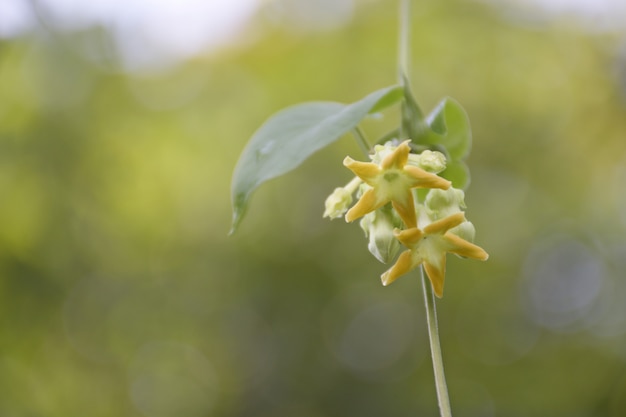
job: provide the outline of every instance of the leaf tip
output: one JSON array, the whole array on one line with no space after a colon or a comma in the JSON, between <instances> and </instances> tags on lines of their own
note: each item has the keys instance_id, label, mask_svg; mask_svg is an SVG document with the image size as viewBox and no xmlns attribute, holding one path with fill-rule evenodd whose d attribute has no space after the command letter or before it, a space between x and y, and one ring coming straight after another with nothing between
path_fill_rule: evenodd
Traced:
<instances>
[{"instance_id":1,"label":"leaf tip","mask_svg":"<svg viewBox=\"0 0 626 417\"><path fill-rule=\"evenodd\" d=\"M244 193L238 193L233 200L233 212L232 216L231 227L228 233L228 236L232 236L237 230L245 214L246 209L247 205L247 195Z\"/></svg>"},{"instance_id":2,"label":"leaf tip","mask_svg":"<svg viewBox=\"0 0 626 417\"><path fill-rule=\"evenodd\" d=\"M241 217L236 210L233 213L233 219L232 217L231 227L228 233L229 237L235 234L235 233L238 228L239 224L241 220Z\"/></svg>"},{"instance_id":3,"label":"leaf tip","mask_svg":"<svg viewBox=\"0 0 626 417\"><path fill-rule=\"evenodd\" d=\"M233 209L233 213L232 218L231 227L228 233L228 236L231 236L235 234L239 228L241 222L244 216L245 212L245 210L241 208L238 207Z\"/></svg>"}]
</instances>

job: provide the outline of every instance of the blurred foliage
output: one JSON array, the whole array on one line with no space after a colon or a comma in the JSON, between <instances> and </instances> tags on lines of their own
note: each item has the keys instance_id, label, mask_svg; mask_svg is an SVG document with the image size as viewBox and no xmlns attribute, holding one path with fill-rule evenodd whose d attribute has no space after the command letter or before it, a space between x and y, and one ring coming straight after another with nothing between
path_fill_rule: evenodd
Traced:
<instances>
[{"instance_id":1,"label":"blurred foliage","mask_svg":"<svg viewBox=\"0 0 626 417\"><path fill-rule=\"evenodd\" d=\"M288 177L272 180L257 195L239 234L227 239L230 219L229 181L239 153L261 122L281 107L307 100L355 101L374 89L395 83L396 2L380 1L360 4L352 21L340 29L307 32L274 25L261 14L250 31L256 35L247 45L201 57L164 72L126 74L119 70L105 32L98 28L70 33L44 30L0 44L0 416L301 416L403 416L437 414L418 278L409 276L384 289L378 277L386 268L369 255L360 228L321 219L325 197L351 174L340 164L345 155L360 156L356 143L348 137L316 155ZM489 263L449 261L446 295L439 303L439 320L454 416L626 416L626 214L625 67L618 34L589 34L567 20L531 26L511 21L482 3L449 0L419 3L414 18L412 84L422 108L431 108L447 94L462 102L472 121L474 146L468 162L474 176L467 192L468 216L477 227L477 242L491 254ZM383 134L398 121L393 111L382 120L367 121L365 128Z\"/></svg>"}]
</instances>

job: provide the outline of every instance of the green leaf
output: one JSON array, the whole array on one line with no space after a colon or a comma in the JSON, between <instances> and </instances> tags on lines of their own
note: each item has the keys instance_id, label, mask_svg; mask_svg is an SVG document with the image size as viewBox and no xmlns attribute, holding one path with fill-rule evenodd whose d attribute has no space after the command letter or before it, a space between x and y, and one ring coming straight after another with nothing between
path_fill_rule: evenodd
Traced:
<instances>
[{"instance_id":1,"label":"green leaf","mask_svg":"<svg viewBox=\"0 0 626 417\"><path fill-rule=\"evenodd\" d=\"M462 161L452 161L448 160L446 169L439 174L442 177L452 182L452 187L460 189L467 189L470 183L470 174L468 166Z\"/></svg>"},{"instance_id":2,"label":"green leaf","mask_svg":"<svg viewBox=\"0 0 626 417\"><path fill-rule=\"evenodd\" d=\"M347 105L335 102L309 102L287 108L270 117L255 133L241 154L233 175L231 191L232 195L233 215L231 234L235 231L244 216L253 191L265 182L293 170L314 153L332 143L357 126L359 122L369 114L378 111L399 101L403 96L401 87L391 86L374 92L357 102Z\"/></svg>"},{"instance_id":3,"label":"green leaf","mask_svg":"<svg viewBox=\"0 0 626 417\"><path fill-rule=\"evenodd\" d=\"M464 109L458 102L449 97L442 100L432 112L428 116L426 120L432 131L428 138L428 144L440 144L444 146L452 159L456 161L461 160L467 156L471 148L471 130L468 116Z\"/></svg>"},{"instance_id":4,"label":"green leaf","mask_svg":"<svg viewBox=\"0 0 626 417\"><path fill-rule=\"evenodd\" d=\"M416 101L410 89L409 82L405 74L402 74L404 99L401 105L401 114L402 119L400 136L402 140L408 138L420 144L420 140L427 128L424 124L424 116Z\"/></svg>"},{"instance_id":5,"label":"green leaf","mask_svg":"<svg viewBox=\"0 0 626 417\"><path fill-rule=\"evenodd\" d=\"M378 90L378 91L371 94L361 101L365 100L372 95L380 92L381 91L388 90L388 92L381 97L368 112L369 114L376 113L385 109L390 106L395 104L401 100L404 96L403 89L397 86L393 86L382 90Z\"/></svg>"}]
</instances>

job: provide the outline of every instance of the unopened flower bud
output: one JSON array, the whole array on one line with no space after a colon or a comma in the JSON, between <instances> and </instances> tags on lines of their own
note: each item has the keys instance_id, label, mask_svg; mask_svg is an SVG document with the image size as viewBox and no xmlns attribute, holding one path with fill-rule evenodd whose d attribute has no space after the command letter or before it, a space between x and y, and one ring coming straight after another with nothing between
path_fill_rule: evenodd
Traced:
<instances>
[{"instance_id":1,"label":"unopened flower bud","mask_svg":"<svg viewBox=\"0 0 626 417\"><path fill-rule=\"evenodd\" d=\"M428 172L434 173L438 173L442 171L446 168L446 159L445 155L437 151L425 150L418 154L409 154L409 164L412 165L417 166Z\"/></svg>"},{"instance_id":2,"label":"unopened flower bud","mask_svg":"<svg viewBox=\"0 0 626 417\"><path fill-rule=\"evenodd\" d=\"M469 221L465 221L459 225L449 230L449 232L469 242L473 242L475 237L475 233L476 231L474 225Z\"/></svg>"},{"instance_id":3,"label":"unopened flower bud","mask_svg":"<svg viewBox=\"0 0 626 417\"><path fill-rule=\"evenodd\" d=\"M400 248L400 245L394 234L394 229L401 226L402 222L394 210L389 207L384 207L373 212L369 213L362 218L360 224L366 235L369 239L368 246L369 251L382 263L386 263L394 259Z\"/></svg>"},{"instance_id":4,"label":"unopened flower bud","mask_svg":"<svg viewBox=\"0 0 626 417\"><path fill-rule=\"evenodd\" d=\"M322 217L329 217L331 220L337 218L342 217L348 209L352 202L353 201L351 192L345 188L340 187L335 189L333 193L326 199L325 204L325 211Z\"/></svg>"},{"instance_id":5,"label":"unopened flower bud","mask_svg":"<svg viewBox=\"0 0 626 417\"><path fill-rule=\"evenodd\" d=\"M355 177L344 187L336 188L330 196L325 200L325 210L323 217L329 217L331 220L337 218L342 217L346 212L353 201L352 196L362 182L361 178Z\"/></svg>"},{"instance_id":6,"label":"unopened flower bud","mask_svg":"<svg viewBox=\"0 0 626 417\"><path fill-rule=\"evenodd\" d=\"M374 146L374 154L370 156L373 163L380 164L384 158L394 152L397 148L399 144L392 142L394 141L390 141L382 145L379 144Z\"/></svg>"},{"instance_id":7,"label":"unopened flower bud","mask_svg":"<svg viewBox=\"0 0 626 417\"><path fill-rule=\"evenodd\" d=\"M425 204L429 210L434 219L440 219L459 212L466 207L464 200L464 191L452 187L447 190L435 189L431 189L426 196Z\"/></svg>"}]
</instances>

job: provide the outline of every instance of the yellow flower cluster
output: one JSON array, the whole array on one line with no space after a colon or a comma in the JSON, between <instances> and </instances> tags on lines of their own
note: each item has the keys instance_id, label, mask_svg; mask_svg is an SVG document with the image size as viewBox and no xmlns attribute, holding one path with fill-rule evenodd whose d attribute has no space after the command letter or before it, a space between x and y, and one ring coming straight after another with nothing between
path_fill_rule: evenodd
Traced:
<instances>
[{"instance_id":1,"label":"yellow flower cluster","mask_svg":"<svg viewBox=\"0 0 626 417\"><path fill-rule=\"evenodd\" d=\"M442 297L445 277L446 257L447 253L485 261L489 256L483 249L467 240L473 238L473 227L461 212L463 192L452 188L450 182L427 170L442 171L445 167L445 159L442 154L425 151L421 164L419 155L411 154L408 139L398 146L386 145L378 148L371 162L358 162L347 156L343 164L357 176L345 187L336 189L326 201L324 217L337 218L345 214L346 221L350 222L365 217L361 223L370 239L370 250L383 263L395 256L395 239L407 248L398 258L395 264L381 275L383 285L389 285L400 277L422 264L437 297ZM419 188L431 189L424 204L416 204L416 196L413 190ZM396 225L404 228L394 227L388 210L382 210L389 203L401 221ZM348 209L352 201L352 195L359 187L362 193L356 204Z\"/></svg>"}]
</instances>

